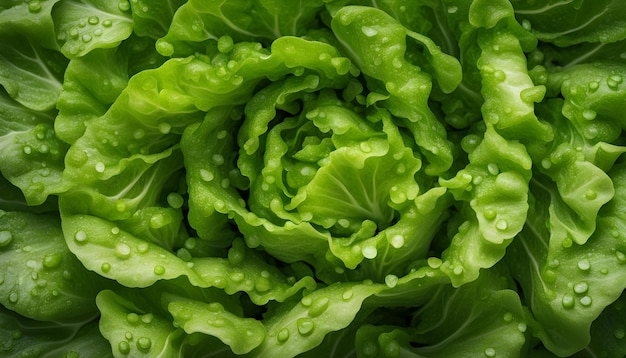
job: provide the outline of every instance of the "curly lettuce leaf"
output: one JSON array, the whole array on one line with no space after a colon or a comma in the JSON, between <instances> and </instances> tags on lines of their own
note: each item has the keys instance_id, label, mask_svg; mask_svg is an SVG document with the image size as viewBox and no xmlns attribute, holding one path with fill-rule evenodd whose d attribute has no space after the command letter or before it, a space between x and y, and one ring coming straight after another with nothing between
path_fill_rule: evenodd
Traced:
<instances>
[{"instance_id":1,"label":"curly lettuce leaf","mask_svg":"<svg viewBox=\"0 0 626 358\"><path fill-rule=\"evenodd\" d=\"M356 335L357 355L365 357L450 357L495 356L520 357L526 338L527 325L525 321L524 311L518 296L514 291L498 285L501 281L487 274L476 281L456 289L449 286L442 286L432 296L430 301L420 308L418 322L412 327L408 328L386 325L364 325L359 328ZM442 320L441 317L454 317L454 319Z\"/></svg>"},{"instance_id":2,"label":"curly lettuce leaf","mask_svg":"<svg viewBox=\"0 0 626 358\"><path fill-rule=\"evenodd\" d=\"M549 146L530 146L530 152L538 170L546 174L556 183L558 190L552 197L550 221L551 236L557 240L563 240L572 241L583 245L595 230L598 213L602 206L612 199L615 193L612 179L607 173L621 154L625 152L626 148L605 142L596 142L587 138L575 122L567 119L560 113L565 110L563 102L559 100L551 100L539 106L538 110L541 116L547 119L554 128L559 130L559 134Z\"/></svg>"},{"instance_id":3,"label":"curly lettuce leaf","mask_svg":"<svg viewBox=\"0 0 626 358\"><path fill-rule=\"evenodd\" d=\"M451 144L446 138L445 127L437 119L427 105L432 86L432 77L405 59L407 30L390 16L384 12L374 8L359 6L345 6L334 15L331 25L335 35L347 53L364 74L374 80L374 90L382 92L385 97L381 102L393 115L405 120L401 123L410 129L420 150L428 161L426 172L433 175L443 172L452 165L452 153ZM442 53L437 52L434 57L439 56L446 59L444 63L436 62L442 66L441 72L458 73L457 68L458 63ZM422 40L428 44L427 48L435 48L430 42ZM444 88L452 89L452 83L447 83Z\"/></svg>"},{"instance_id":4,"label":"curly lettuce leaf","mask_svg":"<svg viewBox=\"0 0 626 358\"><path fill-rule=\"evenodd\" d=\"M133 33L142 37L149 37L154 39L158 39L166 35L171 24L176 11L186 2L182 0L171 0L158 2L146 1L137 1L129 1L132 16L133 28Z\"/></svg>"},{"instance_id":5,"label":"curly lettuce leaf","mask_svg":"<svg viewBox=\"0 0 626 358\"><path fill-rule=\"evenodd\" d=\"M553 214L552 207L555 197L559 197L554 184L539 176L532 181L534 197L533 208L529 214L529 219L524 229L511 246L511 255L504 260L514 269L513 276L520 282L526 303L531 310L532 316L529 325L550 351L562 356L570 355L586 347L591 340L590 329L592 323L608 305L615 301L625 289L622 266L624 262L624 241L621 235L623 228L624 169L623 165L617 165L610 171L615 183L616 196L599 211L597 228L591 237L582 244L573 243L569 240L554 238L545 223Z\"/></svg>"},{"instance_id":6,"label":"curly lettuce leaf","mask_svg":"<svg viewBox=\"0 0 626 358\"><path fill-rule=\"evenodd\" d=\"M278 354L282 357L294 357L315 347L320 344L328 333L342 329L348 326L359 311L364 300L382 290L384 286L369 284L338 282L329 286L318 289L303 297L300 301L292 302L286 307L281 307L277 310L269 312L264 320L264 324L267 331L266 337L259 347L252 351L251 356L258 357L264 357L269 353Z\"/></svg>"},{"instance_id":7,"label":"curly lettuce leaf","mask_svg":"<svg viewBox=\"0 0 626 358\"><path fill-rule=\"evenodd\" d=\"M59 323L40 321L29 319L0 306L0 340L3 344L0 350L5 358L53 356L67 357L76 356L94 356L106 358L113 357L109 342L100 334L97 321L80 321L69 323Z\"/></svg>"},{"instance_id":8,"label":"curly lettuce leaf","mask_svg":"<svg viewBox=\"0 0 626 358\"><path fill-rule=\"evenodd\" d=\"M440 179L441 185L447 188L462 204L458 225L449 247L442 254L445 269L451 276L456 286L476 279L481 268L491 267L504 256L506 248L524 225L528 206L528 182L532 163L523 145L505 139L492 127L488 127L482 140L473 135L469 135L465 142L473 142L474 146L469 154L469 164L449 180Z\"/></svg>"},{"instance_id":9,"label":"curly lettuce leaf","mask_svg":"<svg viewBox=\"0 0 626 358\"><path fill-rule=\"evenodd\" d=\"M34 111L11 99L4 91L0 90L0 148L3 153L3 159L0 163L0 171L5 178L22 191L26 200L29 205L38 205L44 203L51 195L61 193L69 187L62 181L62 173L64 169L64 157L68 148L67 144L58 139L53 127L55 111Z\"/></svg>"},{"instance_id":10,"label":"curly lettuce leaf","mask_svg":"<svg viewBox=\"0 0 626 358\"><path fill-rule=\"evenodd\" d=\"M593 143L604 141L609 143L616 140L622 131L626 127L621 114L624 110L624 103L623 99L626 94L626 87L622 81L626 74L626 66L620 63L602 62L597 62L593 64L580 64L551 74L547 86L559 88L565 100L563 103L562 114L571 121L585 138Z\"/></svg>"},{"instance_id":11,"label":"curly lettuce leaf","mask_svg":"<svg viewBox=\"0 0 626 358\"><path fill-rule=\"evenodd\" d=\"M102 290L95 299L101 314L99 328L103 335L110 343L114 357L124 357L129 355L139 357L166 356L178 355L182 344L183 334L182 330L173 326L170 319L150 303L137 294L123 296L111 290Z\"/></svg>"},{"instance_id":12,"label":"curly lettuce leaf","mask_svg":"<svg viewBox=\"0 0 626 358\"><path fill-rule=\"evenodd\" d=\"M48 111L54 109L62 87L62 75L69 61L58 52L43 47L40 43L20 35L5 36L0 43L0 82L10 97L26 107L36 111Z\"/></svg>"},{"instance_id":13,"label":"curly lettuce leaf","mask_svg":"<svg viewBox=\"0 0 626 358\"><path fill-rule=\"evenodd\" d=\"M516 0L511 1L515 9L515 14L521 23L532 29L533 34L542 41L551 42L563 47L585 42L612 42L626 38L624 16L626 9L620 1L610 0L593 1L565 0L554 0L543 2L531 2Z\"/></svg>"},{"instance_id":14,"label":"curly lettuce leaf","mask_svg":"<svg viewBox=\"0 0 626 358\"><path fill-rule=\"evenodd\" d=\"M209 40L217 41L219 48L226 49L232 46L233 42L248 41L261 41L267 43L284 36L302 36L308 27L317 23L316 16L322 5L322 1L305 1L267 0L251 2L242 0L230 1L225 0L206 2L191 0L182 5L175 13L168 31L157 43L157 49L165 56L190 54Z\"/></svg>"},{"instance_id":15,"label":"curly lettuce leaf","mask_svg":"<svg viewBox=\"0 0 626 358\"><path fill-rule=\"evenodd\" d=\"M261 322L253 318L240 317L228 311L218 302L204 302L175 297L169 297L168 311L173 315L175 325L181 327L187 334L200 333L216 337L229 346L233 353L240 355L248 353L260 345L265 338L265 328Z\"/></svg>"},{"instance_id":16,"label":"curly lettuce leaf","mask_svg":"<svg viewBox=\"0 0 626 358\"><path fill-rule=\"evenodd\" d=\"M59 112L54 122L55 129L58 137L68 143L73 143L83 135L88 121L104 115L110 106L128 84L127 65L124 60L124 55L116 49L97 49L77 59L71 60L66 70L62 89L57 104Z\"/></svg>"},{"instance_id":17,"label":"curly lettuce leaf","mask_svg":"<svg viewBox=\"0 0 626 358\"><path fill-rule=\"evenodd\" d=\"M91 272L86 270L65 245L58 216L54 214L36 214L25 212L10 212L0 211L0 256L1 268L0 303L5 307L31 319L61 322L72 322L89 320L98 314L93 301L97 292L103 287L105 282Z\"/></svg>"},{"instance_id":18,"label":"curly lettuce leaf","mask_svg":"<svg viewBox=\"0 0 626 358\"><path fill-rule=\"evenodd\" d=\"M121 42L129 37L133 30L133 21L130 13L130 2L123 0L116 2L111 2L99 0L61 1L52 11L52 17L55 24L55 30L63 54L69 59L80 57L97 48L106 48L117 47Z\"/></svg>"},{"instance_id":19,"label":"curly lettuce leaf","mask_svg":"<svg viewBox=\"0 0 626 358\"><path fill-rule=\"evenodd\" d=\"M27 38L34 39L45 48L58 50L57 40L55 36L54 25L51 13L52 9L58 2L58 0L52 0L25 2L18 0L13 0L9 1L5 1L0 12L0 38L6 35L13 36L19 34L26 36Z\"/></svg>"}]
</instances>

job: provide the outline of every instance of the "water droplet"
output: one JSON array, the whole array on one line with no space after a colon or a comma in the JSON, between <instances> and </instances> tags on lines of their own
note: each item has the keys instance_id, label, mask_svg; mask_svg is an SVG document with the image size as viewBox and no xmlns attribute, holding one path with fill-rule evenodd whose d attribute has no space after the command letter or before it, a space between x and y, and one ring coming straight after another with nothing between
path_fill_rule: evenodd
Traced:
<instances>
[{"instance_id":1,"label":"water droplet","mask_svg":"<svg viewBox=\"0 0 626 358\"><path fill-rule=\"evenodd\" d=\"M403 58L399 57L395 57L392 61L392 66L397 69L398 69L402 68L403 64Z\"/></svg>"},{"instance_id":2,"label":"water droplet","mask_svg":"<svg viewBox=\"0 0 626 358\"><path fill-rule=\"evenodd\" d=\"M610 76L610 79L616 82L617 83L622 83L623 79L623 77L622 76L618 74L615 74Z\"/></svg>"},{"instance_id":3,"label":"water droplet","mask_svg":"<svg viewBox=\"0 0 626 358\"><path fill-rule=\"evenodd\" d=\"M370 357L374 357L378 355L378 348L375 342L369 341L366 341L362 348L362 352L364 356Z\"/></svg>"},{"instance_id":4,"label":"water droplet","mask_svg":"<svg viewBox=\"0 0 626 358\"><path fill-rule=\"evenodd\" d=\"M165 268L161 265L156 265L154 268L154 274L159 275L163 275L165 272Z\"/></svg>"},{"instance_id":5,"label":"water droplet","mask_svg":"<svg viewBox=\"0 0 626 358\"><path fill-rule=\"evenodd\" d=\"M508 228L508 224L506 220L498 220L496 224L496 228L501 231L503 231L507 229Z\"/></svg>"},{"instance_id":6,"label":"water droplet","mask_svg":"<svg viewBox=\"0 0 626 358\"><path fill-rule=\"evenodd\" d=\"M564 248L568 248L572 246L573 242L571 238L567 237L563 239L561 243Z\"/></svg>"},{"instance_id":7,"label":"water droplet","mask_svg":"<svg viewBox=\"0 0 626 358\"><path fill-rule=\"evenodd\" d=\"M585 192L585 198L588 200L595 200L597 197L597 192L595 190L589 189Z\"/></svg>"},{"instance_id":8,"label":"water droplet","mask_svg":"<svg viewBox=\"0 0 626 358\"><path fill-rule=\"evenodd\" d=\"M13 238L11 232L7 230L2 230L4 231L0 231L0 247L4 247L8 246L11 242Z\"/></svg>"},{"instance_id":9,"label":"water droplet","mask_svg":"<svg viewBox=\"0 0 626 358\"><path fill-rule=\"evenodd\" d=\"M118 4L118 6L119 10L123 11L127 11L130 10L130 4L129 2L125 0L121 0Z\"/></svg>"},{"instance_id":10,"label":"water droplet","mask_svg":"<svg viewBox=\"0 0 626 358\"><path fill-rule=\"evenodd\" d=\"M337 219L337 224L342 227L344 228L348 228L350 225L350 221L348 219L342 218L338 220Z\"/></svg>"},{"instance_id":11,"label":"water droplet","mask_svg":"<svg viewBox=\"0 0 626 358\"><path fill-rule=\"evenodd\" d=\"M120 258L122 259L126 259L130 257L131 251L131 250L130 246L124 243L118 243L115 248L115 255Z\"/></svg>"},{"instance_id":12,"label":"water droplet","mask_svg":"<svg viewBox=\"0 0 626 358\"><path fill-rule=\"evenodd\" d=\"M165 217L162 213L158 213L151 216L149 222L149 226L154 229L157 229L162 227L166 225L168 222Z\"/></svg>"},{"instance_id":13,"label":"water droplet","mask_svg":"<svg viewBox=\"0 0 626 358\"><path fill-rule=\"evenodd\" d=\"M42 263L43 267L47 268L48 269L53 269L59 267L62 261L63 257L60 253L55 253L51 254L48 254L43 257Z\"/></svg>"},{"instance_id":14,"label":"water droplet","mask_svg":"<svg viewBox=\"0 0 626 358\"><path fill-rule=\"evenodd\" d=\"M84 243L87 239L87 234L83 231L77 231L74 236L74 240L79 243Z\"/></svg>"},{"instance_id":15,"label":"water droplet","mask_svg":"<svg viewBox=\"0 0 626 358\"><path fill-rule=\"evenodd\" d=\"M83 42L87 43L91 41L92 40L92 36L88 34L83 34L81 38Z\"/></svg>"},{"instance_id":16,"label":"water droplet","mask_svg":"<svg viewBox=\"0 0 626 358\"><path fill-rule=\"evenodd\" d=\"M322 314L328 308L329 304L329 299L326 297L323 297L316 299L311 305L309 309L309 316L314 317L316 317Z\"/></svg>"},{"instance_id":17,"label":"water droplet","mask_svg":"<svg viewBox=\"0 0 626 358\"><path fill-rule=\"evenodd\" d=\"M457 276L458 276L462 275L464 270L462 266L458 266L453 269L453 274Z\"/></svg>"},{"instance_id":18,"label":"water droplet","mask_svg":"<svg viewBox=\"0 0 626 358\"><path fill-rule=\"evenodd\" d=\"M309 296L304 296L301 300L301 304L306 307L310 307L312 304L312 298Z\"/></svg>"},{"instance_id":19,"label":"water droplet","mask_svg":"<svg viewBox=\"0 0 626 358\"><path fill-rule=\"evenodd\" d=\"M562 306L567 309L573 308L575 303L574 300L574 298L571 294L567 293L563 295L562 300Z\"/></svg>"},{"instance_id":20,"label":"water droplet","mask_svg":"<svg viewBox=\"0 0 626 358\"><path fill-rule=\"evenodd\" d=\"M586 259L582 259L584 260L580 260L577 265L578 269L579 269L582 271L588 271L590 268L590 262Z\"/></svg>"},{"instance_id":21,"label":"water droplet","mask_svg":"<svg viewBox=\"0 0 626 358\"><path fill-rule=\"evenodd\" d=\"M514 317L512 313L510 312L508 312L503 315L503 320L506 322L510 322L512 321Z\"/></svg>"},{"instance_id":22,"label":"water droplet","mask_svg":"<svg viewBox=\"0 0 626 358\"><path fill-rule=\"evenodd\" d=\"M271 287L271 282L268 278L261 276L256 279L254 284L255 290L262 293L263 292L267 292Z\"/></svg>"},{"instance_id":23,"label":"water droplet","mask_svg":"<svg viewBox=\"0 0 626 358\"><path fill-rule=\"evenodd\" d=\"M618 328L613 331L614 336L618 339L623 339L626 335L626 331L624 329L620 329Z\"/></svg>"},{"instance_id":24,"label":"water droplet","mask_svg":"<svg viewBox=\"0 0 626 358\"><path fill-rule=\"evenodd\" d=\"M29 146L24 146L23 151L26 155L27 153L27 155L32 153L32 148Z\"/></svg>"},{"instance_id":25,"label":"water droplet","mask_svg":"<svg viewBox=\"0 0 626 358\"><path fill-rule=\"evenodd\" d=\"M598 129L595 125L591 124L590 123L584 130L584 136L588 139L593 139L597 137L599 133Z\"/></svg>"},{"instance_id":26,"label":"water droplet","mask_svg":"<svg viewBox=\"0 0 626 358\"><path fill-rule=\"evenodd\" d=\"M130 353L130 344L126 341L120 341L118 344L118 348L119 352L125 355L129 353Z\"/></svg>"},{"instance_id":27,"label":"water droplet","mask_svg":"<svg viewBox=\"0 0 626 358\"><path fill-rule=\"evenodd\" d=\"M88 23L92 25L94 25L98 24L100 20L99 20L98 16L93 15L95 16L90 16L88 19Z\"/></svg>"},{"instance_id":28,"label":"water droplet","mask_svg":"<svg viewBox=\"0 0 626 358\"><path fill-rule=\"evenodd\" d=\"M223 312L224 312L224 307L218 302L210 302L208 306L208 310L212 312L218 312L216 313Z\"/></svg>"},{"instance_id":29,"label":"water droplet","mask_svg":"<svg viewBox=\"0 0 626 358\"><path fill-rule=\"evenodd\" d=\"M405 239L403 235L397 234L395 235L393 235L389 240L389 244L390 242L391 246L397 249L398 249L402 248L405 244Z\"/></svg>"},{"instance_id":30,"label":"water droplet","mask_svg":"<svg viewBox=\"0 0 626 358\"><path fill-rule=\"evenodd\" d=\"M260 236L256 235L251 235L245 238L247 246L251 248L255 248L259 246L260 246L262 240Z\"/></svg>"},{"instance_id":31,"label":"water droplet","mask_svg":"<svg viewBox=\"0 0 626 358\"><path fill-rule=\"evenodd\" d=\"M111 268L111 264L107 262L105 262L101 264L101 271L105 273L106 273L110 272Z\"/></svg>"},{"instance_id":32,"label":"water droplet","mask_svg":"<svg viewBox=\"0 0 626 358\"><path fill-rule=\"evenodd\" d=\"M214 164L219 165L220 165L224 164L225 160L223 156L220 154L213 154L212 156L212 160Z\"/></svg>"},{"instance_id":33,"label":"water droplet","mask_svg":"<svg viewBox=\"0 0 626 358\"><path fill-rule=\"evenodd\" d=\"M398 282L398 278L397 276L392 274L387 274L389 275L386 275L384 280L386 285L390 288L392 288L396 286Z\"/></svg>"},{"instance_id":34,"label":"water droplet","mask_svg":"<svg viewBox=\"0 0 626 358\"><path fill-rule=\"evenodd\" d=\"M368 259L372 259L376 258L378 251L377 253L377 248L374 246L364 246L361 250L363 256Z\"/></svg>"},{"instance_id":35,"label":"water droplet","mask_svg":"<svg viewBox=\"0 0 626 358\"><path fill-rule=\"evenodd\" d=\"M154 315L152 313L149 313L142 315L140 318L143 323L148 324L152 323L153 319L154 319Z\"/></svg>"},{"instance_id":36,"label":"water droplet","mask_svg":"<svg viewBox=\"0 0 626 358\"><path fill-rule=\"evenodd\" d=\"M33 0L28 3L28 8L29 12L34 13L41 11L42 7L40 2L36 0Z\"/></svg>"},{"instance_id":37,"label":"water droplet","mask_svg":"<svg viewBox=\"0 0 626 358\"><path fill-rule=\"evenodd\" d=\"M167 123L168 122L163 122L158 125L159 132L162 134L168 134L171 130L171 124Z\"/></svg>"},{"instance_id":38,"label":"water droplet","mask_svg":"<svg viewBox=\"0 0 626 358\"><path fill-rule=\"evenodd\" d=\"M235 241L230 249L229 248L228 255L228 259L231 265L235 266L239 264L244 260L246 252L245 251L245 245L243 242L239 241Z\"/></svg>"},{"instance_id":39,"label":"water droplet","mask_svg":"<svg viewBox=\"0 0 626 358\"><path fill-rule=\"evenodd\" d=\"M574 285L573 289L575 293L579 294L583 294L587 292L589 287L588 286L587 282L582 281Z\"/></svg>"},{"instance_id":40,"label":"water droplet","mask_svg":"<svg viewBox=\"0 0 626 358\"><path fill-rule=\"evenodd\" d=\"M214 178L214 174L210 171L205 169L201 169L199 173L200 173L200 175L201 179L207 182L209 182L213 180Z\"/></svg>"},{"instance_id":41,"label":"water droplet","mask_svg":"<svg viewBox=\"0 0 626 358\"><path fill-rule=\"evenodd\" d=\"M484 215L485 219L490 220L491 220L495 219L497 215L497 211L491 208L484 210Z\"/></svg>"},{"instance_id":42,"label":"water droplet","mask_svg":"<svg viewBox=\"0 0 626 358\"><path fill-rule=\"evenodd\" d=\"M381 344L382 347L385 355L385 357L399 357L401 348L397 340L393 340L382 343Z\"/></svg>"},{"instance_id":43,"label":"water droplet","mask_svg":"<svg viewBox=\"0 0 626 358\"><path fill-rule=\"evenodd\" d=\"M215 327L224 327L226 324L226 320L222 318L216 318L214 319L210 319L206 322L209 324Z\"/></svg>"},{"instance_id":44,"label":"water droplet","mask_svg":"<svg viewBox=\"0 0 626 358\"><path fill-rule=\"evenodd\" d=\"M15 303L19 300L19 296L17 292L13 291L9 294L9 300L11 303Z\"/></svg>"},{"instance_id":45,"label":"water droplet","mask_svg":"<svg viewBox=\"0 0 626 358\"><path fill-rule=\"evenodd\" d=\"M487 166L487 168L488 172L492 175L496 175L499 174L499 169L497 164L495 163L489 163Z\"/></svg>"},{"instance_id":46,"label":"water droplet","mask_svg":"<svg viewBox=\"0 0 626 358\"><path fill-rule=\"evenodd\" d=\"M342 299L345 300L350 300L353 296L353 292L350 288L342 293Z\"/></svg>"},{"instance_id":47,"label":"water droplet","mask_svg":"<svg viewBox=\"0 0 626 358\"><path fill-rule=\"evenodd\" d=\"M496 70L493 74L495 79L500 82L502 82L506 79L506 75L503 71L499 70Z\"/></svg>"},{"instance_id":48,"label":"water droplet","mask_svg":"<svg viewBox=\"0 0 626 358\"><path fill-rule=\"evenodd\" d=\"M137 349L143 352L146 352L150 350L152 343L151 339L147 337L142 337L138 339L136 345L137 345Z\"/></svg>"},{"instance_id":49,"label":"water droplet","mask_svg":"<svg viewBox=\"0 0 626 358\"><path fill-rule=\"evenodd\" d=\"M494 348L489 348L485 349L484 353L486 357L494 357L496 356L496 352Z\"/></svg>"},{"instance_id":50,"label":"water droplet","mask_svg":"<svg viewBox=\"0 0 626 358\"><path fill-rule=\"evenodd\" d=\"M522 322L520 323L519 323L517 327L518 331L522 333L526 332L527 328L528 328L526 323Z\"/></svg>"},{"instance_id":51,"label":"water droplet","mask_svg":"<svg viewBox=\"0 0 626 358\"><path fill-rule=\"evenodd\" d=\"M139 323L140 319L139 315L135 313L131 312L132 313L128 313L126 318L128 323L132 324L135 324Z\"/></svg>"},{"instance_id":52,"label":"water droplet","mask_svg":"<svg viewBox=\"0 0 626 358\"><path fill-rule=\"evenodd\" d=\"M315 324L313 320L312 319L303 317L304 318L299 318L297 321L297 326L298 332L302 335L306 335L310 334L313 330L315 326Z\"/></svg>"},{"instance_id":53,"label":"water droplet","mask_svg":"<svg viewBox=\"0 0 626 358\"><path fill-rule=\"evenodd\" d=\"M362 26L361 29L362 33L368 37L372 37L377 35L378 33L378 32L375 28L367 26Z\"/></svg>"},{"instance_id":54,"label":"water droplet","mask_svg":"<svg viewBox=\"0 0 626 358\"><path fill-rule=\"evenodd\" d=\"M585 109L582 111L582 115L585 120L591 120L595 119L597 114L596 111L595 111L591 109Z\"/></svg>"},{"instance_id":55,"label":"water droplet","mask_svg":"<svg viewBox=\"0 0 626 358\"><path fill-rule=\"evenodd\" d=\"M592 300L590 296L583 296L580 300L580 304L586 307L590 306L592 302Z\"/></svg>"},{"instance_id":56,"label":"water droplet","mask_svg":"<svg viewBox=\"0 0 626 358\"><path fill-rule=\"evenodd\" d=\"M282 328L277 335L277 340L282 343L286 342L289 338L290 334L289 329L285 327L286 328Z\"/></svg>"},{"instance_id":57,"label":"water droplet","mask_svg":"<svg viewBox=\"0 0 626 358\"><path fill-rule=\"evenodd\" d=\"M101 173L103 173L105 170L105 164L101 162L97 162L99 163L96 163L95 168L96 172Z\"/></svg>"},{"instance_id":58,"label":"water droplet","mask_svg":"<svg viewBox=\"0 0 626 358\"><path fill-rule=\"evenodd\" d=\"M615 254L615 255L617 259L620 263L625 263L626 261L626 254L620 251L616 251Z\"/></svg>"},{"instance_id":59,"label":"water droplet","mask_svg":"<svg viewBox=\"0 0 626 358\"><path fill-rule=\"evenodd\" d=\"M129 331L127 331L126 333L125 331L125 336L126 340L131 341L129 340L133 340L133 333Z\"/></svg>"}]
</instances>

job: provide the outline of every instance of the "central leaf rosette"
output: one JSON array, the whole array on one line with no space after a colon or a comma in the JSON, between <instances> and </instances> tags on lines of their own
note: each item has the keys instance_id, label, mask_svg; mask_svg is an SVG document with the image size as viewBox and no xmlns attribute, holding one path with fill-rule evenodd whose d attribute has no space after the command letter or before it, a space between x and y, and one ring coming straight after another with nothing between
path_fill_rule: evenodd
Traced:
<instances>
[{"instance_id":1,"label":"central leaf rosette","mask_svg":"<svg viewBox=\"0 0 626 358\"><path fill-rule=\"evenodd\" d=\"M414 139L395 123L394 118L389 112L374 105L366 106L359 93L363 86L355 80L344 88L354 89L351 96L348 90L337 90L316 75L288 77L257 92L245 106L244 113L229 108L210 111L203 122L188 128L183 137L182 146L187 166L190 197L190 222L201 237L214 240L215 232L224 232L232 219L250 247L261 247L275 257L286 262L304 261L324 267L331 275L344 274L346 269L355 269L366 258L381 277L393 271L392 250L402 257L423 258L429 245L429 240L406 247L414 235L423 238L423 232L416 220L423 221L426 217L418 215L418 203L434 205L443 192L436 191L422 197L418 180L421 176L422 161L417 152ZM432 224L422 225L427 230Z\"/></svg>"}]
</instances>

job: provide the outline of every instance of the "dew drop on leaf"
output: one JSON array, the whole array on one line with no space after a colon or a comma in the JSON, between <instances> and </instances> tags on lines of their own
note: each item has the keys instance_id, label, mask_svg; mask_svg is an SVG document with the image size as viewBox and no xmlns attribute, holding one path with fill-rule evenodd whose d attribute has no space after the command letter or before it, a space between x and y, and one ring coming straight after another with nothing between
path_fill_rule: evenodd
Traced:
<instances>
[{"instance_id":1,"label":"dew drop on leaf","mask_svg":"<svg viewBox=\"0 0 626 358\"><path fill-rule=\"evenodd\" d=\"M328 297L321 297L314 301L311 306L309 310L309 315L312 317L316 317L322 314L328 307L330 302Z\"/></svg>"},{"instance_id":2,"label":"dew drop on leaf","mask_svg":"<svg viewBox=\"0 0 626 358\"><path fill-rule=\"evenodd\" d=\"M277 340L282 343L286 342L289 338L290 334L289 329L285 327L286 328L281 329L278 334L277 336Z\"/></svg>"},{"instance_id":3,"label":"dew drop on leaf","mask_svg":"<svg viewBox=\"0 0 626 358\"><path fill-rule=\"evenodd\" d=\"M163 275L165 273L165 269L162 265L158 265L154 267L154 274L159 275Z\"/></svg>"},{"instance_id":4,"label":"dew drop on leaf","mask_svg":"<svg viewBox=\"0 0 626 358\"><path fill-rule=\"evenodd\" d=\"M12 241L13 237L11 232L7 230L2 230L4 231L0 231L0 247L5 247L9 245Z\"/></svg>"},{"instance_id":5,"label":"dew drop on leaf","mask_svg":"<svg viewBox=\"0 0 626 358\"><path fill-rule=\"evenodd\" d=\"M78 231L74 236L75 241L79 243L82 243L86 241L87 239L87 234L83 231Z\"/></svg>"},{"instance_id":6,"label":"dew drop on leaf","mask_svg":"<svg viewBox=\"0 0 626 358\"><path fill-rule=\"evenodd\" d=\"M115 248L115 255L119 258L124 259L129 258L131 253L131 249L130 246L124 243L118 243Z\"/></svg>"},{"instance_id":7,"label":"dew drop on leaf","mask_svg":"<svg viewBox=\"0 0 626 358\"><path fill-rule=\"evenodd\" d=\"M572 308L573 308L575 303L574 301L574 297L570 294L564 294L562 298L562 306L567 309Z\"/></svg>"},{"instance_id":8,"label":"dew drop on leaf","mask_svg":"<svg viewBox=\"0 0 626 358\"><path fill-rule=\"evenodd\" d=\"M130 351L130 344L126 341L122 341L118 343L118 348L119 352L125 355L129 353Z\"/></svg>"},{"instance_id":9,"label":"dew drop on leaf","mask_svg":"<svg viewBox=\"0 0 626 358\"><path fill-rule=\"evenodd\" d=\"M494 348L486 348L484 352L485 356L491 358L496 356L496 352Z\"/></svg>"},{"instance_id":10,"label":"dew drop on leaf","mask_svg":"<svg viewBox=\"0 0 626 358\"><path fill-rule=\"evenodd\" d=\"M299 318L297 321L297 326L298 332L302 335L307 335L311 333L314 329L315 325L314 321L310 318L302 317L304 318Z\"/></svg>"}]
</instances>

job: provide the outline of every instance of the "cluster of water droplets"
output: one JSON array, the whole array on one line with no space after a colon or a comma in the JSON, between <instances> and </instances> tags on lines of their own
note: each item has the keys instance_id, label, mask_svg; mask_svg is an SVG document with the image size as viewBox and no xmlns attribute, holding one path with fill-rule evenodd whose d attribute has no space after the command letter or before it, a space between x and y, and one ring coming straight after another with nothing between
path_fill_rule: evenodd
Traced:
<instances>
[{"instance_id":1,"label":"cluster of water droplets","mask_svg":"<svg viewBox=\"0 0 626 358\"><path fill-rule=\"evenodd\" d=\"M153 343L151 338L146 334L141 333L149 331L150 327L153 323L154 319L154 315L151 313L139 313L131 312L126 315L126 322L129 327L137 329L135 332L129 330L124 332L122 340L121 338L117 345L117 349L121 354L126 355L130 353L134 349L144 354L150 352Z\"/></svg>"},{"instance_id":2,"label":"cluster of water droplets","mask_svg":"<svg viewBox=\"0 0 626 358\"><path fill-rule=\"evenodd\" d=\"M115 27L121 23L127 22L129 27L131 22L130 17L114 14L107 14L108 16L103 16L97 14L107 13L98 9L94 9L91 13L87 12L85 18L75 19L70 23L66 24L58 29L57 35L57 39L63 46L64 52L71 57L78 56L101 38L109 31L118 31ZM124 13L130 11L130 4L125 0L121 0L118 5L119 10Z\"/></svg>"}]
</instances>

